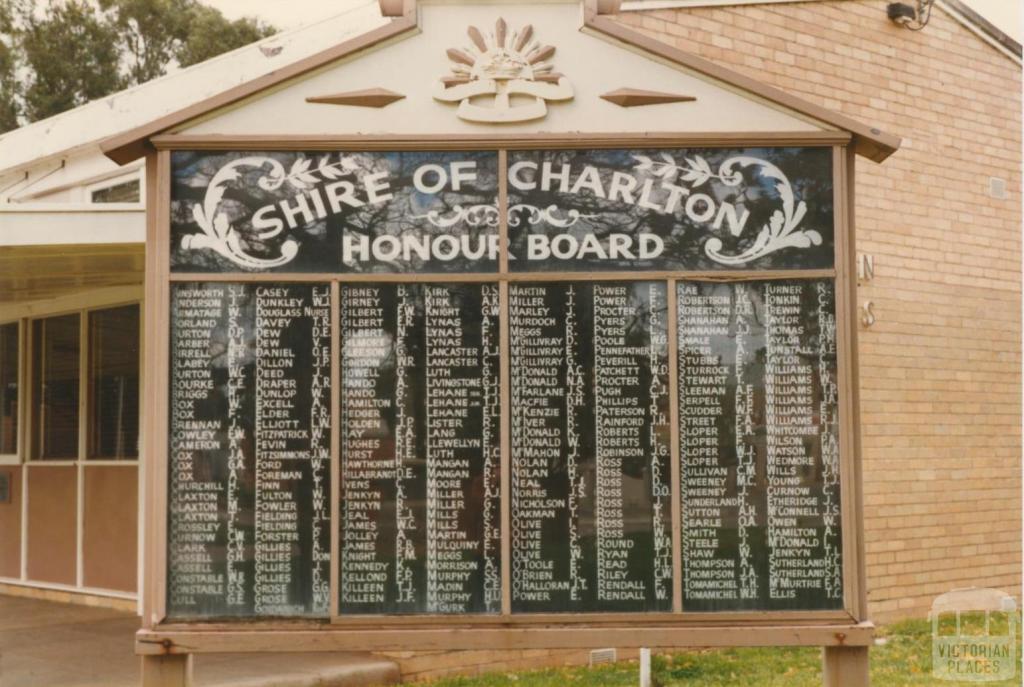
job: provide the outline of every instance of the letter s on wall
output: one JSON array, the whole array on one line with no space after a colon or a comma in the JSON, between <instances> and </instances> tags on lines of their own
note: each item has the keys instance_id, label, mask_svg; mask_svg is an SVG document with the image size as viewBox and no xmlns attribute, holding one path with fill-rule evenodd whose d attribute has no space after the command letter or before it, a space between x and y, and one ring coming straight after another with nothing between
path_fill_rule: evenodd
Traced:
<instances>
[{"instance_id":1,"label":"letter s on wall","mask_svg":"<svg viewBox=\"0 0 1024 687\"><path fill-rule=\"evenodd\" d=\"M861 321L865 328L871 327L876 321L876 317L873 311L874 303L870 300L866 300L862 307Z\"/></svg>"}]
</instances>

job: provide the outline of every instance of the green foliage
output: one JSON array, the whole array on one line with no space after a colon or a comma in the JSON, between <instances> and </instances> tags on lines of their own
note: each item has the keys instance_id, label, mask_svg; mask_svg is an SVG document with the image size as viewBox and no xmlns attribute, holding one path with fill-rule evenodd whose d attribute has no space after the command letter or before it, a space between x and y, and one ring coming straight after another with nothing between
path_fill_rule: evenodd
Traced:
<instances>
[{"instance_id":1,"label":"green foliage","mask_svg":"<svg viewBox=\"0 0 1024 687\"><path fill-rule=\"evenodd\" d=\"M246 45L273 34L273 29L252 18L243 18L229 22L216 10L205 5L193 4L188 15L188 30L183 40L175 52L175 58L183 68L209 59L225 52L225 45L232 49Z\"/></svg>"},{"instance_id":2,"label":"green foliage","mask_svg":"<svg viewBox=\"0 0 1024 687\"><path fill-rule=\"evenodd\" d=\"M24 90L24 115L32 121L48 117L118 90L122 84L119 68L118 36L115 30L101 19L85 0L70 0L61 4L51 3L43 17L37 17L29 14L21 34L20 46L25 63L31 74Z\"/></svg>"},{"instance_id":3,"label":"green foliage","mask_svg":"<svg viewBox=\"0 0 1024 687\"><path fill-rule=\"evenodd\" d=\"M189 66L273 34L275 29L253 19L228 20L218 11L193 0L49 0L44 7L36 7L36 0L0 0L0 134L24 123L45 118L132 85L152 80L177 66Z\"/></svg>"},{"instance_id":4,"label":"green foliage","mask_svg":"<svg viewBox=\"0 0 1024 687\"><path fill-rule=\"evenodd\" d=\"M809 647L794 648L745 648L691 651L655 656L652 661L652 683L658 687L819 687L822 683L820 649ZM931 671L932 649L931 624L926 620L910 620L879 629L880 643L870 649L871 683L874 687L937 687L954 684L934 678ZM496 672L474 677L445 678L428 683L428 687L632 687L638 684L638 668L635 661L592 668L556 668L517 672ZM997 687L1021 687L1021 677L1019 673L1016 678L1008 681L977 683ZM1020 634L1018 630L1018 658L1020 654Z\"/></svg>"},{"instance_id":5,"label":"green foliage","mask_svg":"<svg viewBox=\"0 0 1024 687\"><path fill-rule=\"evenodd\" d=\"M10 2L6 0L0 0L0 133L17 127L18 123L19 108L17 100L19 89L16 77L17 62L14 50L13 31L14 26L13 9Z\"/></svg>"},{"instance_id":6,"label":"green foliage","mask_svg":"<svg viewBox=\"0 0 1024 687\"><path fill-rule=\"evenodd\" d=\"M135 84L146 82L164 74L167 66L173 57L176 46L185 40L189 30L186 3L179 0L99 0L100 7L107 12L110 23L117 28L127 63L127 74L129 82Z\"/></svg>"}]
</instances>

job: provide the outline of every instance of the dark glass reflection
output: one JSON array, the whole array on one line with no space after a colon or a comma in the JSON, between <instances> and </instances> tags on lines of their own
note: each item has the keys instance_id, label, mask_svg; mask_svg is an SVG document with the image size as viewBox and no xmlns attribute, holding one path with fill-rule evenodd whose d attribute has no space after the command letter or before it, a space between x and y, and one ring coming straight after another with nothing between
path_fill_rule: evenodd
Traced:
<instances>
[{"instance_id":1,"label":"dark glass reflection","mask_svg":"<svg viewBox=\"0 0 1024 687\"><path fill-rule=\"evenodd\" d=\"M345 614L372 613L498 613L501 607L499 338L498 287L493 284L351 284L341 288L340 318L342 341L341 436L340 613Z\"/></svg>"},{"instance_id":2,"label":"dark glass reflection","mask_svg":"<svg viewBox=\"0 0 1024 687\"><path fill-rule=\"evenodd\" d=\"M171 267L174 271L202 272L243 271L376 273L428 272L434 273L495 272L498 264L497 152L183 152L172 154Z\"/></svg>"},{"instance_id":3,"label":"dark glass reflection","mask_svg":"<svg viewBox=\"0 0 1024 687\"><path fill-rule=\"evenodd\" d=\"M89 315L90 344L89 348L90 368L90 416L89 457L99 459L138 458L139 414L139 353L140 325L138 304L123 307L93 311Z\"/></svg>"},{"instance_id":4,"label":"dark glass reflection","mask_svg":"<svg viewBox=\"0 0 1024 687\"><path fill-rule=\"evenodd\" d=\"M833 192L831 148L703 148L655 150L543 150L509 152L509 230L513 271L585 271L767 269L830 268L833 264Z\"/></svg>"},{"instance_id":5,"label":"dark glass reflection","mask_svg":"<svg viewBox=\"0 0 1024 687\"><path fill-rule=\"evenodd\" d=\"M327 616L329 603L330 517L330 287L324 285L206 283L178 283L172 289L168 569L168 614L176 619L251 616Z\"/></svg>"},{"instance_id":6,"label":"dark glass reflection","mask_svg":"<svg viewBox=\"0 0 1024 687\"><path fill-rule=\"evenodd\" d=\"M512 486L512 607L515 612L666 611L671 609L672 566L666 286L661 282L576 283L511 284L510 299Z\"/></svg>"},{"instance_id":7,"label":"dark glass reflection","mask_svg":"<svg viewBox=\"0 0 1024 687\"><path fill-rule=\"evenodd\" d=\"M17 323L0 325L0 454L16 454L18 442L19 352L19 327Z\"/></svg>"},{"instance_id":8,"label":"dark glass reflection","mask_svg":"<svg viewBox=\"0 0 1024 687\"><path fill-rule=\"evenodd\" d=\"M78 458L79 396L80 390L80 315L73 314L33 321L33 397L34 413L32 419L33 430L32 451L33 458L46 460L53 459L73 460Z\"/></svg>"},{"instance_id":9,"label":"dark glass reflection","mask_svg":"<svg viewBox=\"0 0 1024 687\"><path fill-rule=\"evenodd\" d=\"M831 609L842 608L842 571L839 488L838 402L834 286L829 280L795 280L725 284L689 282L678 283L678 349L684 611Z\"/></svg>"}]
</instances>

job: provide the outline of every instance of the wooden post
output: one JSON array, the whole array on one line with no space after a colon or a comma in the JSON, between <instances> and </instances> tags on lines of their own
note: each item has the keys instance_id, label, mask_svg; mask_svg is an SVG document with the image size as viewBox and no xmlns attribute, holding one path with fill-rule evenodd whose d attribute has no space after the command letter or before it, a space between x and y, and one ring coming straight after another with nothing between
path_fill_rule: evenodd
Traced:
<instances>
[{"instance_id":1,"label":"wooden post","mask_svg":"<svg viewBox=\"0 0 1024 687\"><path fill-rule=\"evenodd\" d=\"M145 655L141 657L141 687L192 687L192 654L165 654L163 655Z\"/></svg>"},{"instance_id":2,"label":"wooden post","mask_svg":"<svg viewBox=\"0 0 1024 687\"><path fill-rule=\"evenodd\" d=\"M823 648L823 687L869 687L870 682L869 673L869 658L868 647L862 646L829 646Z\"/></svg>"}]
</instances>

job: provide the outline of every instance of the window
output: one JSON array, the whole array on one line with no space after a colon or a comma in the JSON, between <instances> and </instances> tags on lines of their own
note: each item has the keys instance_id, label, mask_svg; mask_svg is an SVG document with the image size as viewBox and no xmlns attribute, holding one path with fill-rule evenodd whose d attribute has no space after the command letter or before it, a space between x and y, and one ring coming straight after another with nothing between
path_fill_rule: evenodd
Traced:
<instances>
[{"instance_id":1,"label":"window","mask_svg":"<svg viewBox=\"0 0 1024 687\"><path fill-rule=\"evenodd\" d=\"M133 305L94 311L89 314L89 459L134 459L138 457L139 408L139 305Z\"/></svg>"},{"instance_id":2,"label":"window","mask_svg":"<svg viewBox=\"0 0 1024 687\"><path fill-rule=\"evenodd\" d=\"M17 323L0 325L0 455L8 455L17 453L18 433L18 404L19 390L18 367L19 343L19 328Z\"/></svg>"},{"instance_id":3,"label":"window","mask_svg":"<svg viewBox=\"0 0 1024 687\"><path fill-rule=\"evenodd\" d=\"M90 191L90 199L92 203L136 203L140 202L141 196L140 184L138 179L134 179L126 181L94 190Z\"/></svg>"},{"instance_id":4,"label":"window","mask_svg":"<svg viewBox=\"0 0 1024 687\"><path fill-rule=\"evenodd\" d=\"M33 403L35 411L32 419L33 439L32 458L41 460L56 459L72 460L78 457L80 345L80 315L72 314L33 321Z\"/></svg>"}]
</instances>

